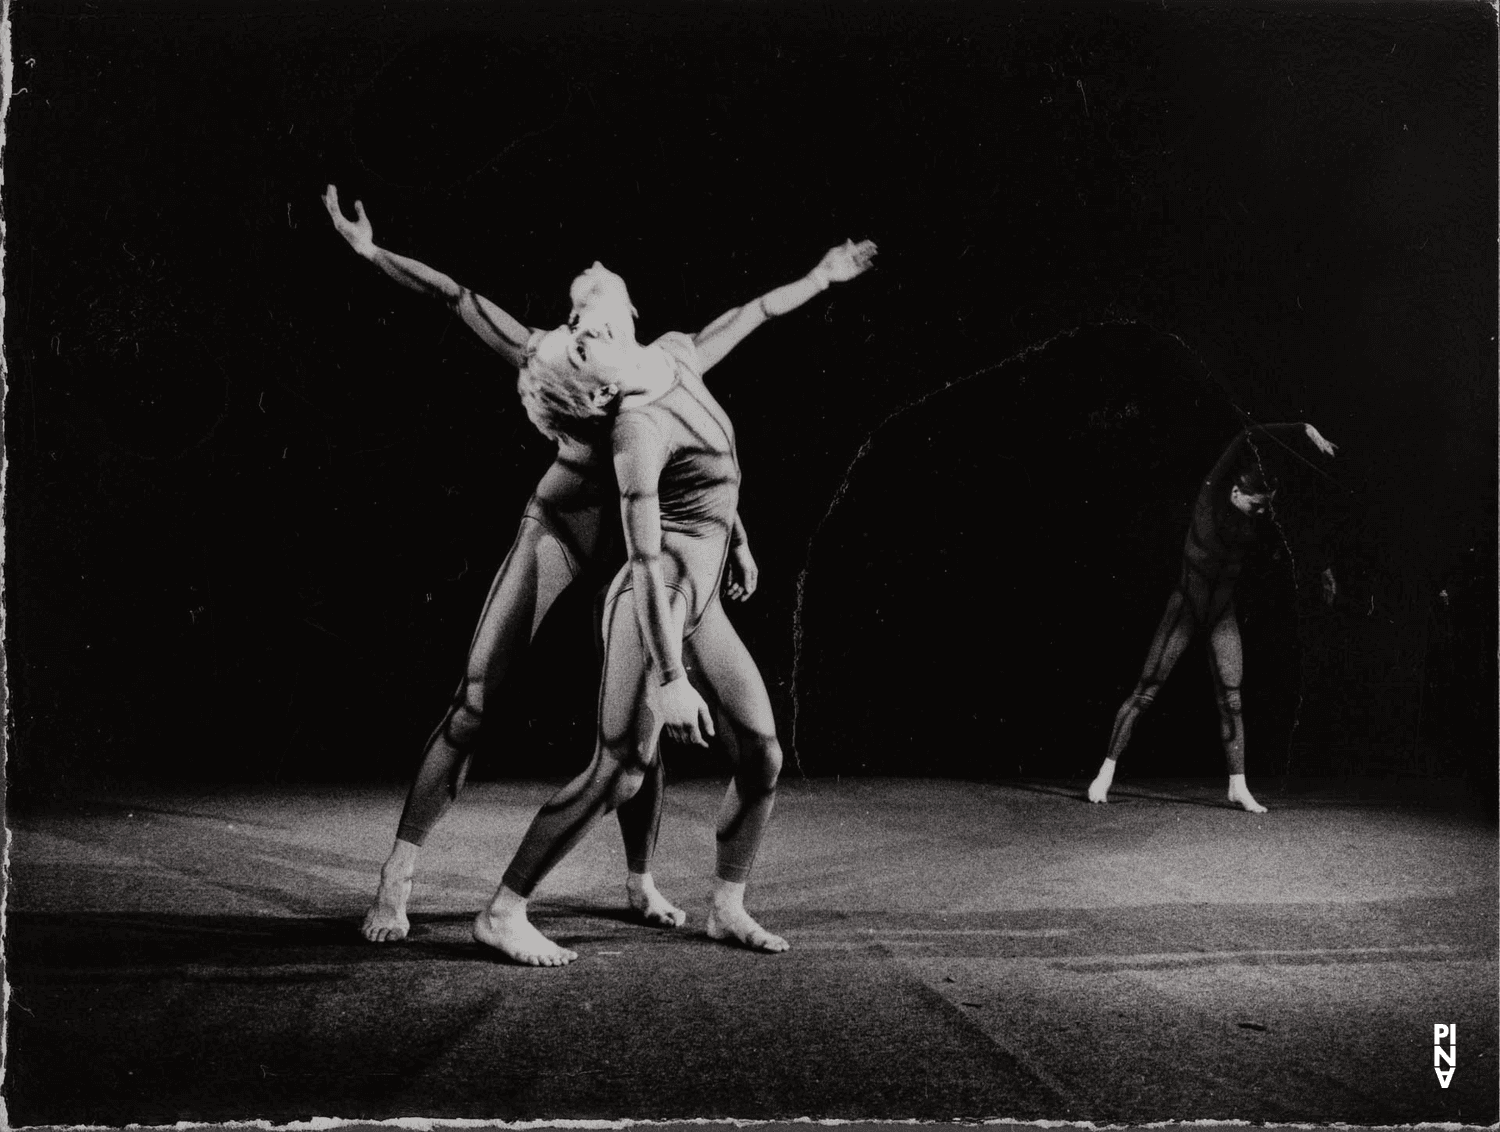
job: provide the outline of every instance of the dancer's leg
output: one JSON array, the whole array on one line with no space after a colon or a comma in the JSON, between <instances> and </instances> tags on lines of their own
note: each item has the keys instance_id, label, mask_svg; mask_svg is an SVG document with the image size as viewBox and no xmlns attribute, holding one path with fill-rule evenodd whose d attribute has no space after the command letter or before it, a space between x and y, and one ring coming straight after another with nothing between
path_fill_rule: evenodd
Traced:
<instances>
[{"instance_id":1,"label":"dancer's leg","mask_svg":"<svg viewBox=\"0 0 1500 1132\"><path fill-rule=\"evenodd\" d=\"M577 574L573 562L556 537L530 514L523 519L515 544L497 573L470 647L465 675L447 713L430 738L398 826L398 837L419 846L456 798L466 777L488 697L496 692L508 676L552 604Z\"/></svg>"},{"instance_id":2,"label":"dancer's leg","mask_svg":"<svg viewBox=\"0 0 1500 1132\"><path fill-rule=\"evenodd\" d=\"M1209 640L1209 660L1221 722L1221 734L1229 777L1228 800L1250 812L1263 813L1267 809L1250 794L1245 779L1245 738L1240 690L1243 672L1243 656L1235 609L1231 600L1213 623Z\"/></svg>"},{"instance_id":3,"label":"dancer's leg","mask_svg":"<svg viewBox=\"0 0 1500 1132\"><path fill-rule=\"evenodd\" d=\"M617 817L626 851L627 865L626 887L628 904L646 923L675 928L686 922L686 912L672 903L659 892L650 870L658 837L664 793L664 767L658 753L651 761L645 778L635 796L620 806ZM598 631L596 639L602 665L603 657L603 630L607 593L601 589L596 597L594 623Z\"/></svg>"},{"instance_id":4,"label":"dancer's leg","mask_svg":"<svg viewBox=\"0 0 1500 1132\"><path fill-rule=\"evenodd\" d=\"M1195 609L1196 582L1185 570L1183 580L1169 598L1165 611L1156 631L1138 682L1117 713L1110 738L1108 752L1095 778L1087 789L1089 802L1104 803L1112 783L1118 759L1127 745L1137 719L1150 706L1196 630L1198 620Z\"/></svg>"},{"instance_id":5,"label":"dancer's leg","mask_svg":"<svg viewBox=\"0 0 1500 1132\"><path fill-rule=\"evenodd\" d=\"M577 844L602 814L617 808L634 797L646 775L645 759L657 754L660 718L651 710L646 693L647 663L635 618L633 594L627 590L612 597L605 614L605 663L600 696L598 738L594 759L586 771L556 794L536 815L489 906L475 918L474 937L516 961L532 965L560 965L577 956L546 939L526 919L526 904L537 884Z\"/></svg>"},{"instance_id":6,"label":"dancer's leg","mask_svg":"<svg viewBox=\"0 0 1500 1132\"><path fill-rule=\"evenodd\" d=\"M664 788L664 769L659 750L646 770L641 787L633 797L619 807L617 818L625 844L628 868L626 886L629 906L647 923L665 927L680 927L686 920L686 912L673 904L658 891L651 872L651 865L659 830Z\"/></svg>"},{"instance_id":7,"label":"dancer's leg","mask_svg":"<svg viewBox=\"0 0 1500 1132\"><path fill-rule=\"evenodd\" d=\"M754 949L777 953L788 949L787 941L763 928L745 910L743 901L745 886L771 815L782 759L769 698L760 673L717 599L713 600L683 649L690 668L719 705L719 718L729 734L728 747L735 759L734 773L720 808L716 832L716 879L707 931L712 938L730 940Z\"/></svg>"},{"instance_id":8,"label":"dancer's leg","mask_svg":"<svg viewBox=\"0 0 1500 1132\"><path fill-rule=\"evenodd\" d=\"M664 768L659 757L651 760L645 779L636 795L618 809L617 818L626 850L627 864L626 888L629 906L647 923L668 927L680 927L686 920L686 912L666 899L657 889L650 870L659 830L664 788ZM593 622L596 628L596 645L603 664L603 630L607 593L602 589L596 594Z\"/></svg>"},{"instance_id":9,"label":"dancer's leg","mask_svg":"<svg viewBox=\"0 0 1500 1132\"><path fill-rule=\"evenodd\" d=\"M429 738L399 821L395 844L382 869L377 892L365 917L361 933L374 943L403 939L409 929L406 911L416 859L426 837L456 799L466 779L487 696L497 692L555 600L578 573L580 561L566 524L542 522L546 512L534 501L523 518L515 542L496 575L471 642L464 678L441 722Z\"/></svg>"},{"instance_id":10,"label":"dancer's leg","mask_svg":"<svg viewBox=\"0 0 1500 1132\"><path fill-rule=\"evenodd\" d=\"M600 748L587 771L558 791L539 811L489 905L476 916L473 927L475 940L498 950L515 962L535 966L560 966L572 961L577 954L552 942L528 922L527 905L534 887L584 836L602 814L623 804L639 788L643 775L643 768L631 768Z\"/></svg>"}]
</instances>

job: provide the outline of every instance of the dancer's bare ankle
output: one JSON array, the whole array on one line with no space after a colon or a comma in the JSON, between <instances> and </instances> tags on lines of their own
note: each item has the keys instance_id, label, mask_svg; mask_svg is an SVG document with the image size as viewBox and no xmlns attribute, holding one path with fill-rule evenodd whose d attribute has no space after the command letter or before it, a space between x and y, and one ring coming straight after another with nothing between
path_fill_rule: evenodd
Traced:
<instances>
[{"instance_id":1,"label":"dancer's bare ankle","mask_svg":"<svg viewBox=\"0 0 1500 1132\"><path fill-rule=\"evenodd\" d=\"M473 923L472 934L476 941L499 952L512 961L521 965L550 967L566 965L578 957L576 952L561 947L546 937L531 924L527 916L528 899L502 885L486 908L477 914Z\"/></svg>"},{"instance_id":2,"label":"dancer's bare ankle","mask_svg":"<svg viewBox=\"0 0 1500 1132\"><path fill-rule=\"evenodd\" d=\"M1249 790L1243 774L1229 776L1228 799L1232 804L1237 805L1251 813L1267 813L1267 808L1256 800Z\"/></svg>"},{"instance_id":3,"label":"dancer's bare ankle","mask_svg":"<svg viewBox=\"0 0 1500 1132\"><path fill-rule=\"evenodd\" d=\"M649 924L674 928L681 926L686 920L686 913L666 899L657 889L651 872L627 872L626 884L628 903L632 910Z\"/></svg>"},{"instance_id":4,"label":"dancer's bare ankle","mask_svg":"<svg viewBox=\"0 0 1500 1132\"><path fill-rule=\"evenodd\" d=\"M705 930L710 938L735 943L750 949L774 953L786 951L791 946L785 939L765 929L750 916L743 906L745 883L727 881L720 878L716 882L711 899L711 907Z\"/></svg>"},{"instance_id":5,"label":"dancer's bare ankle","mask_svg":"<svg viewBox=\"0 0 1500 1132\"><path fill-rule=\"evenodd\" d=\"M412 877L420 847L412 843L397 839L390 854L382 866L376 894L366 912L360 931L367 940L378 943L395 942L405 938L409 932L409 923L406 911L412 885Z\"/></svg>"},{"instance_id":6,"label":"dancer's bare ankle","mask_svg":"<svg viewBox=\"0 0 1500 1132\"><path fill-rule=\"evenodd\" d=\"M1112 785L1116 762L1113 758L1106 758L1102 764L1096 776L1089 786L1087 793L1088 800L1093 803L1108 803L1108 792Z\"/></svg>"}]
</instances>

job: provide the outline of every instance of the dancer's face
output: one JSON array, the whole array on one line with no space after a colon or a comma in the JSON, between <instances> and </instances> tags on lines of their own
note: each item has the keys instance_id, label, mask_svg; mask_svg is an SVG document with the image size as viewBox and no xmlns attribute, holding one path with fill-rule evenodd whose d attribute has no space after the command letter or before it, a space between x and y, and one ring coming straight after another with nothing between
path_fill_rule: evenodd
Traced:
<instances>
[{"instance_id":1,"label":"dancer's face","mask_svg":"<svg viewBox=\"0 0 1500 1132\"><path fill-rule=\"evenodd\" d=\"M636 348L633 338L625 339L596 332L584 322L573 334L573 348L575 357L598 382L618 387L622 377L627 371L631 353Z\"/></svg>"},{"instance_id":2,"label":"dancer's face","mask_svg":"<svg viewBox=\"0 0 1500 1132\"><path fill-rule=\"evenodd\" d=\"M618 395L619 387L610 380L611 367L599 365L594 352L609 348L611 361L614 353L611 342L586 331L576 330L570 326L561 326L546 333L537 343L535 350L537 361L556 372L572 374L572 381L587 388L596 406L602 408Z\"/></svg>"},{"instance_id":3,"label":"dancer's face","mask_svg":"<svg viewBox=\"0 0 1500 1132\"><path fill-rule=\"evenodd\" d=\"M1246 515L1259 515L1268 511L1273 497L1271 493L1250 494L1243 491L1237 483L1231 488L1230 497L1231 504Z\"/></svg>"},{"instance_id":4,"label":"dancer's face","mask_svg":"<svg viewBox=\"0 0 1500 1132\"><path fill-rule=\"evenodd\" d=\"M624 280L595 261L593 265L575 279L570 289L572 308L568 326L575 331L591 333L595 337L633 343L635 336L634 320L635 314Z\"/></svg>"},{"instance_id":5,"label":"dancer's face","mask_svg":"<svg viewBox=\"0 0 1500 1132\"><path fill-rule=\"evenodd\" d=\"M618 385L621 375L628 371L632 352L638 348L632 339L625 340L595 328L586 320L574 320L547 333L538 343L536 352L539 359L546 365L565 366L576 376L575 380L587 380L602 385Z\"/></svg>"}]
</instances>

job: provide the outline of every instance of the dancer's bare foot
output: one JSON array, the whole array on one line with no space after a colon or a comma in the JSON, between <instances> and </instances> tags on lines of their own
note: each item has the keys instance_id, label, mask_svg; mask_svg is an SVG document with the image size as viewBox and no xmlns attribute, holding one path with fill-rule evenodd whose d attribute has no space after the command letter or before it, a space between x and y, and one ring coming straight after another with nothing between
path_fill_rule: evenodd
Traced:
<instances>
[{"instance_id":1,"label":"dancer's bare foot","mask_svg":"<svg viewBox=\"0 0 1500 1132\"><path fill-rule=\"evenodd\" d=\"M512 961L522 965L551 967L567 965L578 957L576 952L559 946L548 939L529 923L526 913L527 900L502 885L488 907L476 915L473 925L473 936L476 941L499 951Z\"/></svg>"},{"instance_id":2,"label":"dancer's bare foot","mask_svg":"<svg viewBox=\"0 0 1500 1132\"><path fill-rule=\"evenodd\" d=\"M1256 801L1248 788L1243 774L1236 774L1229 777L1228 799L1231 804L1239 805L1248 812L1255 813L1267 813L1267 808Z\"/></svg>"},{"instance_id":3,"label":"dancer's bare foot","mask_svg":"<svg viewBox=\"0 0 1500 1132\"><path fill-rule=\"evenodd\" d=\"M626 884L629 905L646 923L671 928L680 927L686 920L686 913L669 902L656 888L652 874L628 872Z\"/></svg>"},{"instance_id":4,"label":"dancer's bare foot","mask_svg":"<svg viewBox=\"0 0 1500 1132\"><path fill-rule=\"evenodd\" d=\"M409 927L406 909L412 886L412 876L419 847L412 843L398 839L382 868L376 895L365 915L360 932L369 941L378 943L400 941L408 935Z\"/></svg>"},{"instance_id":5,"label":"dancer's bare foot","mask_svg":"<svg viewBox=\"0 0 1500 1132\"><path fill-rule=\"evenodd\" d=\"M716 882L705 932L711 939L735 942L747 948L773 953L785 952L790 946L787 941L761 927L745 910L743 904L744 884L720 880Z\"/></svg>"},{"instance_id":6,"label":"dancer's bare foot","mask_svg":"<svg viewBox=\"0 0 1500 1132\"><path fill-rule=\"evenodd\" d=\"M1090 784L1087 794L1088 800L1092 803L1107 803L1108 799L1107 795L1112 783L1116 762L1112 759L1106 758L1095 778Z\"/></svg>"}]
</instances>

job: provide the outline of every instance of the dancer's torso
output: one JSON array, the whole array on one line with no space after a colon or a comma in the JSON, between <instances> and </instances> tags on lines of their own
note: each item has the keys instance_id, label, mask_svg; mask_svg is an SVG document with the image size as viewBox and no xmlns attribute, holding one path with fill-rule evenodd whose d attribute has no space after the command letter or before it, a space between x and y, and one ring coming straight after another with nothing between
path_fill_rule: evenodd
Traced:
<instances>
[{"instance_id":1,"label":"dancer's torso","mask_svg":"<svg viewBox=\"0 0 1500 1132\"><path fill-rule=\"evenodd\" d=\"M668 391L649 403L621 411L614 425L615 446L626 444L653 452L661 466L657 489L662 531L663 567L668 585L681 591L688 602L689 622L694 623L718 591L737 508L740 475L733 429L728 417L703 383L696 346L685 334L671 333L652 343L672 360L675 380Z\"/></svg>"},{"instance_id":2,"label":"dancer's torso","mask_svg":"<svg viewBox=\"0 0 1500 1132\"><path fill-rule=\"evenodd\" d=\"M1257 538L1259 524L1257 518L1243 513L1230 502L1229 494L1236 475L1210 477L1204 481L1194 505L1192 520L1184 544L1184 566L1200 576L1215 580L1232 580L1239 575L1245 555Z\"/></svg>"},{"instance_id":3,"label":"dancer's torso","mask_svg":"<svg viewBox=\"0 0 1500 1132\"><path fill-rule=\"evenodd\" d=\"M599 430L581 437L562 435L554 461L541 476L525 513L543 524L567 548L577 570L591 563L613 568L622 555L618 495L611 456L607 421L602 421Z\"/></svg>"}]
</instances>

